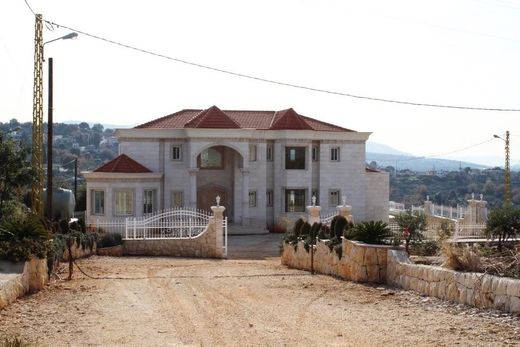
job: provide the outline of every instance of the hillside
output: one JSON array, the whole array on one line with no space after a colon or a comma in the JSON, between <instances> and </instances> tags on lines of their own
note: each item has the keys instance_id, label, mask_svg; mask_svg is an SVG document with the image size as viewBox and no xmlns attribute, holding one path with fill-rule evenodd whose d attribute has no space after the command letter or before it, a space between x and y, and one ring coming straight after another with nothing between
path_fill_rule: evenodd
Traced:
<instances>
[{"instance_id":1,"label":"hillside","mask_svg":"<svg viewBox=\"0 0 520 347\"><path fill-rule=\"evenodd\" d=\"M443 159L437 159L416 157L407 155L401 155L381 153L366 152L366 158L367 162L375 161L378 167L384 168L390 166L399 170L406 170L425 172L434 170L437 171L458 171L459 169L469 167L473 169L485 169L489 167L483 165L462 161Z\"/></svg>"}]
</instances>

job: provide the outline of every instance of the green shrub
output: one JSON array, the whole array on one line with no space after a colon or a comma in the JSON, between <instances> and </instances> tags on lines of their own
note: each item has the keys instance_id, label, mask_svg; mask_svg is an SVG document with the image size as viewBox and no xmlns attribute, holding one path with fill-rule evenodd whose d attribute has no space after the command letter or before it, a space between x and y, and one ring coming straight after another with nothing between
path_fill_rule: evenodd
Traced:
<instances>
[{"instance_id":1,"label":"green shrub","mask_svg":"<svg viewBox=\"0 0 520 347\"><path fill-rule=\"evenodd\" d=\"M412 243L410 251L412 255L425 256L434 256L438 254L440 250L440 247L439 242L431 240L424 240L426 241L416 242Z\"/></svg>"},{"instance_id":2,"label":"green shrub","mask_svg":"<svg viewBox=\"0 0 520 347\"><path fill-rule=\"evenodd\" d=\"M300 232L302 225L306 222L301 218L299 218L295 223L292 230L293 234L298 238L300 236Z\"/></svg>"},{"instance_id":3,"label":"green shrub","mask_svg":"<svg viewBox=\"0 0 520 347\"><path fill-rule=\"evenodd\" d=\"M302 238L304 238L310 235L311 227L311 225L307 222L303 222L300 228L299 235Z\"/></svg>"},{"instance_id":4,"label":"green shrub","mask_svg":"<svg viewBox=\"0 0 520 347\"><path fill-rule=\"evenodd\" d=\"M97 247L99 248L112 247L117 246L122 244L122 238L121 234L117 233L107 233L103 235L102 235L100 239L97 242Z\"/></svg>"},{"instance_id":5,"label":"green shrub","mask_svg":"<svg viewBox=\"0 0 520 347\"><path fill-rule=\"evenodd\" d=\"M330 230L329 226L323 224L318 233L318 238L321 239L329 239L330 237Z\"/></svg>"},{"instance_id":6,"label":"green shrub","mask_svg":"<svg viewBox=\"0 0 520 347\"><path fill-rule=\"evenodd\" d=\"M40 218L34 215L30 215L27 219L23 220L4 221L0 226L0 258L17 262L20 261L25 261L33 257L37 257L41 259L45 258L51 247L51 233L45 227Z\"/></svg>"},{"instance_id":7,"label":"green shrub","mask_svg":"<svg viewBox=\"0 0 520 347\"><path fill-rule=\"evenodd\" d=\"M314 239L319 236L318 235L322 228L322 223L314 223L311 228L310 232L310 236L313 240Z\"/></svg>"},{"instance_id":8,"label":"green shrub","mask_svg":"<svg viewBox=\"0 0 520 347\"><path fill-rule=\"evenodd\" d=\"M343 235L343 234L349 223L347 219L345 217L341 216L337 216L335 217L336 221L333 228L330 228L333 230L334 236L335 238L340 239Z\"/></svg>"},{"instance_id":9,"label":"green shrub","mask_svg":"<svg viewBox=\"0 0 520 347\"><path fill-rule=\"evenodd\" d=\"M352 228L348 234L348 237L353 240L360 241L369 244L385 244L387 240L392 237L392 233L387 224L381 221L371 221L367 222L361 222L357 224L354 228Z\"/></svg>"}]
</instances>

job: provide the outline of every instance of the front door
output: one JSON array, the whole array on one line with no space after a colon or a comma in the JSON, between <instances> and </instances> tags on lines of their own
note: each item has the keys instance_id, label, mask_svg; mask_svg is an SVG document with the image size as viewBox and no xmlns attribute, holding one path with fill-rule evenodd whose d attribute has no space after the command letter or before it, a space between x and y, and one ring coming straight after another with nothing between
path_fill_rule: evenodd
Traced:
<instances>
[{"instance_id":1,"label":"front door","mask_svg":"<svg viewBox=\"0 0 520 347\"><path fill-rule=\"evenodd\" d=\"M226 207L226 212L229 207L227 203L227 195L225 189L221 187L217 186L205 186L207 187L202 187L198 189L197 194L197 208L200 209L211 212L211 206L216 206L216 197L220 195L220 205Z\"/></svg>"}]
</instances>

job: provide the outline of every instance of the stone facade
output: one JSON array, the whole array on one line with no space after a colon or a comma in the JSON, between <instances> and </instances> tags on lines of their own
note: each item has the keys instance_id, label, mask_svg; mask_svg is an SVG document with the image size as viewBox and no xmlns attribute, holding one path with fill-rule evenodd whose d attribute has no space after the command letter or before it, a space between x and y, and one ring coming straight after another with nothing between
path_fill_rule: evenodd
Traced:
<instances>
[{"instance_id":1,"label":"stone facade","mask_svg":"<svg viewBox=\"0 0 520 347\"><path fill-rule=\"evenodd\" d=\"M388 254L388 261L387 276L388 284L405 289L417 291L422 294L476 307L489 308L512 312L520 312L520 280L487 275L480 273L467 273L454 271L440 267L412 264L404 251L390 250Z\"/></svg>"},{"instance_id":2,"label":"stone facade","mask_svg":"<svg viewBox=\"0 0 520 347\"><path fill-rule=\"evenodd\" d=\"M387 251L393 247L378 245L370 245L359 242L343 239L342 242L342 256L340 260L335 251L331 251L324 241L319 239L315 247L314 260L314 268L316 272L331 275L358 282L367 283L386 283L387 255ZM294 268L306 270L311 270L310 252L305 251L304 242L300 241L296 249L291 245L285 243L281 260L284 265Z\"/></svg>"},{"instance_id":3,"label":"stone facade","mask_svg":"<svg viewBox=\"0 0 520 347\"><path fill-rule=\"evenodd\" d=\"M47 259L32 259L23 263L14 263L6 261L0 261L0 309L5 307L18 298L23 296L27 293L32 293L41 290L48 282L48 276Z\"/></svg>"}]
</instances>

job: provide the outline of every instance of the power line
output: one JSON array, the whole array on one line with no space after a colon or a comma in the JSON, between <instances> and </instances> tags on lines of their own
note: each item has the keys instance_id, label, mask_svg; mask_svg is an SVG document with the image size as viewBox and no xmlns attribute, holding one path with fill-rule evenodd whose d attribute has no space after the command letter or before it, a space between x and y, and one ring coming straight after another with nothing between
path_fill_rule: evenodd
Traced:
<instances>
[{"instance_id":1,"label":"power line","mask_svg":"<svg viewBox=\"0 0 520 347\"><path fill-rule=\"evenodd\" d=\"M520 112L520 109L508 108L477 107L426 103L389 99L365 96L342 92L312 87L275 80L251 75L223 69L186 60L169 56L133 46L96 35L51 21L45 21L46 23L67 29L92 38L135 51L196 67L221 73L243 78L289 87L316 92L347 97L359 99L389 103L417 106L438 108L486 111L515 112Z\"/></svg>"},{"instance_id":2,"label":"power line","mask_svg":"<svg viewBox=\"0 0 520 347\"><path fill-rule=\"evenodd\" d=\"M416 160L420 160L434 158L445 156L456 153L464 151L484 144L490 142L494 140L494 138L491 138L486 140L466 147L451 151L438 154L425 156L408 158L408 159L386 160L379 160L377 161L384 162L388 162L393 163L400 162L404 162Z\"/></svg>"},{"instance_id":3,"label":"power line","mask_svg":"<svg viewBox=\"0 0 520 347\"><path fill-rule=\"evenodd\" d=\"M35 12L30 5L27 0L24 0L25 3L34 16L36 16L36 13Z\"/></svg>"}]
</instances>

